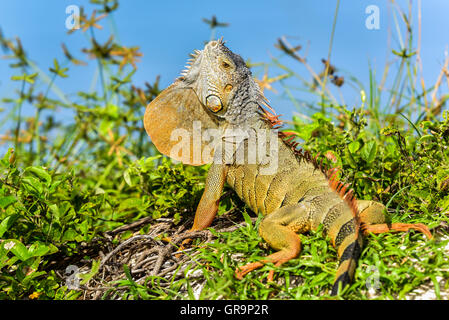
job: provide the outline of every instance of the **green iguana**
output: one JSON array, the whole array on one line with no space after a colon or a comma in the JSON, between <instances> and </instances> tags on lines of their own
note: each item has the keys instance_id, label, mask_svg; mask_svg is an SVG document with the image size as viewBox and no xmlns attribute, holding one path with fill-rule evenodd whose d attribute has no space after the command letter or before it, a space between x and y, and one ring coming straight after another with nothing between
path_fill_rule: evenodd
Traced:
<instances>
[{"instance_id":1,"label":"green iguana","mask_svg":"<svg viewBox=\"0 0 449 320\"><path fill-rule=\"evenodd\" d=\"M238 279L267 263L272 263L277 267L298 256L301 250L301 243L298 234L315 229L322 224L338 254L339 264L331 294L335 294L352 280L362 245L362 234L396 231L419 230L431 238L430 230L423 224L387 223L384 214L385 205L372 201L355 201L353 191L337 179L338 169L334 168L327 170L307 152L301 151L287 133L278 131L281 122L268 104L262 92L242 58L228 49L222 40L208 42L202 50L195 50L186 68L177 80L163 91L147 107L144 119L145 128L159 152L186 164L197 165L211 163L204 191L196 211L192 231L205 229L210 226L216 214L225 181L229 184L243 201L256 213L262 213L264 217L260 224L259 234L276 252L259 261L236 268L235 274ZM274 269L268 274L268 281L273 281Z\"/></svg>"}]
</instances>

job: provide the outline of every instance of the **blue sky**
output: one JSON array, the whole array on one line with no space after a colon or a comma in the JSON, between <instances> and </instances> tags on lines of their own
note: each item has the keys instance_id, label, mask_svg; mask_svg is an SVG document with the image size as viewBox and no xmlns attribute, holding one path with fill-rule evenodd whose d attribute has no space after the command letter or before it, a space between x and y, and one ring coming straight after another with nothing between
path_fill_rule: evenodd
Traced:
<instances>
[{"instance_id":1,"label":"blue sky","mask_svg":"<svg viewBox=\"0 0 449 320\"><path fill-rule=\"evenodd\" d=\"M117 26L120 43L127 46L139 46L143 55L133 82L140 87L146 81L151 82L160 74L162 87L169 85L179 74L185 64L188 54L195 49L201 49L204 41L210 38L210 31L201 19L216 15L220 21L228 22L230 27L217 29L217 36L223 36L231 50L254 62L270 62L271 58L281 56L274 44L279 37L285 35L292 44L304 46L300 54L307 52L308 63L318 72L322 69L321 59L327 56L336 0L312 1L165 1L121 0L119 10L113 13L113 18ZM57 79L56 84L71 97L75 97L76 91L89 90L96 65L95 61L87 59L79 50L88 46L86 35L80 31L68 36L65 21L68 15L64 12L68 5L84 6L89 13L94 7L86 1L66 0L27 1L23 0L0 0L0 27L7 38L19 36L29 56L42 70L47 71L55 57L63 61L61 43L65 43L71 52L78 58L90 62L87 67L70 65L69 79ZM345 76L354 75L368 88L368 62L373 66L380 80L389 48L399 49L398 38L395 31L391 4L387 1L346 0L341 1L331 57L332 63L342 70L341 74ZM449 0L422 0L422 56L424 76L427 86L434 84L444 62L444 53L449 43ZM9 61L1 59L0 64L0 97L11 96L11 92L18 84L9 80L13 73L8 67ZM292 103L283 95L266 92L275 110L288 119L296 110ZM368 30L365 26L365 7L374 3L380 8L380 30ZM343 87L346 104L352 106L359 103L358 93L349 87ZM106 40L111 26L110 20L105 19L100 22L104 30L94 30L100 40ZM284 62L310 80L305 67L284 57ZM271 66L268 75L274 76L284 72ZM408 1L398 0L398 4L406 11ZM416 6L418 1L414 1L414 18L417 23ZM392 36L388 45L388 29L392 30ZM295 96L301 100L302 92L296 91ZM263 70L259 69L254 71L259 77ZM282 92L281 87L276 85L277 91ZM0 103L0 107L11 107Z\"/></svg>"}]
</instances>

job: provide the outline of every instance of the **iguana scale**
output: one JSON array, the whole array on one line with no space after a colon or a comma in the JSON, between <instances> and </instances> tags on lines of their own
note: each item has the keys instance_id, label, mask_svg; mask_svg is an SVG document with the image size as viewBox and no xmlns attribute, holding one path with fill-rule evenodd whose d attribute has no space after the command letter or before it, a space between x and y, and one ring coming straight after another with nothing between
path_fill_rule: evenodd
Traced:
<instances>
[{"instance_id":1,"label":"iguana scale","mask_svg":"<svg viewBox=\"0 0 449 320\"><path fill-rule=\"evenodd\" d=\"M288 134L277 130L281 122L272 110L243 59L228 49L222 40L208 42L202 51L196 49L183 74L147 106L144 118L145 129L160 152L186 164L197 165L211 163L203 194L196 210L192 231L205 229L210 226L216 214L225 181L253 211L265 215L259 226L259 234L276 252L259 261L250 263L236 269L235 274L238 279L267 263L272 263L277 267L298 256L301 250L301 243L298 234L315 229L322 224L338 254L339 263L331 293L336 296L340 286L344 287L352 280L363 243L362 234L396 231L418 230L432 237L427 227L421 224L386 223L383 204L373 201L355 200L353 192L337 178L337 168L326 169L307 152L301 151ZM273 281L274 269L268 274L268 281ZM215 138L208 145L204 136Z\"/></svg>"}]
</instances>

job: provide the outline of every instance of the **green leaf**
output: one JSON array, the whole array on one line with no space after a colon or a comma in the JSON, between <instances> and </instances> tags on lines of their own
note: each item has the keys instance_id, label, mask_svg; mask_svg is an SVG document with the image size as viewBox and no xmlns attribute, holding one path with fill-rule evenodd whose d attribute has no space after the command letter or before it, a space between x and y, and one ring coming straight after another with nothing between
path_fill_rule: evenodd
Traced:
<instances>
[{"instance_id":1,"label":"green leaf","mask_svg":"<svg viewBox=\"0 0 449 320\"><path fill-rule=\"evenodd\" d=\"M2 237L5 232L12 226L19 216L19 214L13 214L9 216L8 215L5 219L4 218L0 224L0 237Z\"/></svg>"},{"instance_id":2,"label":"green leaf","mask_svg":"<svg viewBox=\"0 0 449 320\"><path fill-rule=\"evenodd\" d=\"M430 277L434 285L434 288L435 294L438 300L442 299L441 298L440 291L440 286L438 281L437 280L435 275L431 275Z\"/></svg>"},{"instance_id":3,"label":"green leaf","mask_svg":"<svg viewBox=\"0 0 449 320\"><path fill-rule=\"evenodd\" d=\"M30 255L34 257L38 257L50 254L52 254L58 251L57 247L51 244L47 245L42 242L38 241L37 241L32 244L28 250Z\"/></svg>"},{"instance_id":4,"label":"green leaf","mask_svg":"<svg viewBox=\"0 0 449 320\"><path fill-rule=\"evenodd\" d=\"M14 153L14 149L12 148L8 148L8 150L5 154L3 158L2 158L0 162L2 166L9 167L10 165L9 160L13 154ZM4 98L3 101L4 102L5 102Z\"/></svg>"},{"instance_id":5,"label":"green leaf","mask_svg":"<svg viewBox=\"0 0 449 320\"><path fill-rule=\"evenodd\" d=\"M17 201L16 197L11 195L12 196L8 196L2 197L0 199L0 208L5 209L10 205L16 202Z\"/></svg>"},{"instance_id":6,"label":"green leaf","mask_svg":"<svg viewBox=\"0 0 449 320\"><path fill-rule=\"evenodd\" d=\"M78 229L82 234L85 241L89 240L88 239L89 225L89 223L87 219L81 222L82 223L77 224Z\"/></svg>"},{"instance_id":7,"label":"green leaf","mask_svg":"<svg viewBox=\"0 0 449 320\"><path fill-rule=\"evenodd\" d=\"M53 204L49 206L49 208L52 214L52 216L56 223L60 223L60 211L57 205L58 204Z\"/></svg>"},{"instance_id":8,"label":"green leaf","mask_svg":"<svg viewBox=\"0 0 449 320\"><path fill-rule=\"evenodd\" d=\"M32 257L25 245L23 244L18 240L14 239L10 239L3 242L3 245L4 249L11 251L16 257L23 261L25 261L31 257Z\"/></svg>"},{"instance_id":9,"label":"green leaf","mask_svg":"<svg viewBox=\"0 0 449 320\"><path fill-rule=\"evenodd\" d=\"M42 167L36 166L32 166L34 167L30 167L26 168L24 172L30 172L42 180L46 182L46 185L50 185L52 179L50 174L47 171L47 170Z\"/></svg>"},{"instance_id":10,"label":"green leaf","mask_svg":"<svg viewBox=\"0 0 449 320\"><path fill-rule=\"evenodd\" d=\"M101 260L99 259L97 260L93 260L92 263L92 267L90 272L86 274L80 274L79 277L83 280L79 283L83 285L85 284L97 274L99 270Z\"/></svg>"},{"instance_id":11,"label":"green leaf","mask_svg":"<svg viewBox=\"0 0 449 320\"><path fill-rule=\"evenodd\" d=\"M60 68L60 66L58 62L55 57L53 62L54 64L54 68L49 68L50 72L54 73L59 76L64 78L69 76L63 72L65 72L69 69L67 68Z\"/></svg>"},{"instance_id":12,"label":"green leaf","mask_svg":"<svg viewBox=\"0 0 449 320\"><path fill-rule=\"evenodd\" d=\"M357 168L357 164L354 159L351 153L348 149L345 149L344 152L344 156L346 160L353 169Z\"/></svg>"},{"instance_id":13,"label":"green leaf","mask_svg":"<svg viewBox=\"0 0 449 320\"><path fill-rule=\"evenodd\" d=\"M105 118L103 119L102 119L99 126L99 130L102 135L105 136L109 133L107 132L112 129L114 125L114 121L110 121L109 119Z\"/></svg>"},{"instance_id":14,"label":"green leaf","mask_svg":"<svg viewBox=\"0 0 449 320\"><path fill-rule=\"evenodd\" d=\"M435 141L436 143L437 139L435 136L428 134L429 135L424 135L421 137L420 137L419 141L422 142L427 141L425 140L429 140L429 142L433 140L434 141Z\"/></svg>"},{"instance_id":15,"label":"green leaf","mask_svg":"<svg viewBox=\"0 0 449 320\"><path fill-rule=\"evenodd\" d=\"M78 235L78 232L75 230L71 228L67 230L66 230L63 235L61 241L64 242L77 240L76 239Z\"/></svg>"},{"instance_id":16,"label":"green leaf","mask_svg":"<svg viewBox=\"0 0 449 320\"><path fill-rule=\"evenodd\" d=\"M377 153L377 145L375 141L371 141L367 143L366 143L362 149L361 153L362 157L366 162L370 163L374 161L376 157Z\"/></svg>"},{"instance_id":17,"label":"green leaf","mask_svg":"<svg viewBox=\"0 0 449 320\"><path fill-rule=\"evenodd\" d=\"M30 193L35 193L33 194L41 195L43 192L43 187L40 181L36 178L30 176L22 179L22 184L26 191Z\"/></svg>"},{"instance_id":18,"label":"green leaf","mask_svg":"<svg viewBox=\"0 0 449 320\"><path fill-rule=\"evenodd\" d=\"M120 108L116 105L114 104L108 103L105 109L105 113L111 117L115 119L117 119L119 115Z\"/></svg>"},{"instance_id":19,"label":"green leaf","mask_svg":"<svg viewBox=\"0 0 449 320\"><path fill-rule=\"evenodd\" d=\"M138 209L141 205L142 207L142 199L140 198L129 198L122 201L119 206L118 211L123 211L129 209ZM162 198L160 198L157 200L161 199L162 201Z\"/></svg>"},{"instance_id":20,"label":"green leaf","mask_svg":"<svg viewBox=\"0 0 449 320\"><path fill-rule=\"evenodd\" d=\"M360 143L357 141L352 141L348 146L348 150L353 154L357 153L357 151L358 151L360 147Z\"/></svg>"},{"instance_id":21,"label":"green leaf","mask_svg":"<svg viewBox=\"0 0 449 320\"><path fill-rule=\"evenodd\" d=\"M25 73L20 76L13 76L12 75L11 80L16 81L25 81L31 84L35 83L34 82L34 78L39 74L37 72L29 75Z\"/></svg>"},{"instance_id":22,"label":"green leaf","mask_svg":"<svg viewBox=\"0 0 449 320\"><path fill-rule=\"evenodd\" d=\"M124 272L126 276L131 283L134 283L134 281L133 281L131 273L129 268L128 265L124 264L123 267Z\"/></svg>"},{"instance_id":23,"label":"green leaf","mask_svg":"<svg viewBox=\"0 0 449 320\"><path fill-rule=\"evenodd\" d=\"M246 212L242 212L243 217L245 221L248 225L248 226L252 226L252 221L250 217Z\"/></svg>"},{"instance_id":24,"label":"green leaf","mask_svg":"<svg viewBox=\"0 0 449 320\"><path fill-rule=\"evenodd\" d=\"M64 181L62 180L57 180L59 181L54 181L51 185L49 189L50 194L51 193L54 193L59 185Z\"/></svg>"},{"instance_id":25,"label":"green leaf","mask_svg":"<svg viewBox=\"0 0 449 320\"><path fill-rule=\"evenodd\" d=\"M125 169L123 176L126 183L131 187L133 187L133 185L130 175L130 171L129 167L126 171Z\"/></svg>"}]
</instances>

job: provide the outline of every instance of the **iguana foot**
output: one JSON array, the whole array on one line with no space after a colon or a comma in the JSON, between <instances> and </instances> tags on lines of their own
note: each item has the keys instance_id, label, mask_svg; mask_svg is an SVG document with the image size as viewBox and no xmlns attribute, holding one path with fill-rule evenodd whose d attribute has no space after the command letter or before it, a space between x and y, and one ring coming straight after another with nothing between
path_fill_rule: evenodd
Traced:
<instances>
[{"instance_id":1,"label":"iguana foot","mask_svg":"<svg viewBox=\"0 0 449 320\"><path fill-rule=\"evenodd\" d=\"M278 251L257 262L251 263L236 269L235 273L236 279L242 279L244 275L262 266L267 263L273 263L276 268L286 262L297 257L301 251L301 240L296 232L303 231L307 228L307 218L310 211L302 204L295 204L282 207L276 210L263 218L259 228L259 232L263 239L274 249ZM267 281L272 282L275 270L270 270Z\"/></svg>"},{"instance_id":2,"label":"iguana foot","mask_svg":"<svg viewBox=\"0 0 449 320\"><path fill-rule=\"evenodd\" d=\"M176 251L175 257L179 259L181 257L182 253L182 252L185 248L192 240L191 238L186 238L188 239L184 239L181 244ZM170 243L172 242L172 237L165 237L161 239L161 240L165 242Z\"/></svg>"},{"instance_id":3,"label":"iguana foot","mask_svg":"<svg viewBox=\"0 0 449 320\"><path fill-rule=\"evenodd\" d=\"M184 239L179 247L177 251L183 251L188 244L191 243L193 239L189 238L185 239Z\"/></svg>"},{"instance_id":4,"label":"iguana foot","mask_svg":"<svg viewBox=\"0 0 449 320\"><path fill-rule=\"evenodd\" d=\"M172 237L165 237L161 238L161 241L169 243L172 241Z\"/></svg>"},{"instance_id":5,"label":"iguana foot","mask_svg":"<svg viewBox=\"0 0 449 320\"><path fill-rule=\"evenodd\" d=\"M242 280L245 275L252 271L261 267L267 263L273 263L275 267L279 267L284 263L294 258L298 255L299 251L288 251L285 250L274 253L263 260L258 262L249 263L241 267L237 267L235 271L235 275L237 279ZM273 280L275 270L270 270L267 279L268 282L272 282Z\"/></svg>"},{"instance_id":6,"label":"iguana foot","mask_svg":"<svg viewBox=\"0 0 449 320\"><path fill-rule=\"evenodd\" d=\"M370 233L374 233L376 234L393 231L407 231L411 229L419 231L423 233L430 239L432 239L432 235L429 230L428 227L423 224L419 223L415 224L397 223L391 223L393 224L386 223L386 218L384 212L386 212L386 207L382 204L378 202L370 200L358 200L357 202L359 214L362 230L365 236Z\"/></svg>"},{"instance_id":7,"label":"iguana foot","mask_svg":"<svg viewBox=\"0 0 449 320\"><path fill-rule=\"evenodd\" d=\"M240 267L237 267L235 271L235 277L240 280L242 280L244 276L250 272L263 266L264 264L260 262L256 262L252 263L249 263L244 266Z\"/></svg>"},{"instance_id":8,"label":"iguana foot","mask_svg":"<svg viewBox=\"0 0 449 320\"><path fill-rule=\"evenodd\" d=\"M415 224L397 223L388 224L384 223L385 224L362 224L362 230L365 236L369 234L369 233L373 233L378 234L393 231L407 231L411 229L419 231L426 235L430 239L432 239L432 235L430 231L426 225L419 223Z\"/></svg>"}]
</instances>

